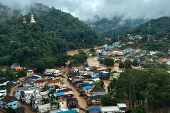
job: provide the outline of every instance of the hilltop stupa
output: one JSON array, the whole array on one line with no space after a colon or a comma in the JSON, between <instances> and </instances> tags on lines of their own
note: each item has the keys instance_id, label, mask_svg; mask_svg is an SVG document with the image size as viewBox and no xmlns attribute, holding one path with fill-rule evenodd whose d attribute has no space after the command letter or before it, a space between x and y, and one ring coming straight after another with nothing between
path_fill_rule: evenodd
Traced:
<instances>
[{"instance_id":1,"label":"hilltop stupa","mask_svg":"<svg viewBox=\"0 0 170 113\"><path fill-rule=\"evenodd\" d=\"M36 21L34 19L33 14L30 15L31 19L30 23L35 23Z\"/></svg>"}]
</instances>

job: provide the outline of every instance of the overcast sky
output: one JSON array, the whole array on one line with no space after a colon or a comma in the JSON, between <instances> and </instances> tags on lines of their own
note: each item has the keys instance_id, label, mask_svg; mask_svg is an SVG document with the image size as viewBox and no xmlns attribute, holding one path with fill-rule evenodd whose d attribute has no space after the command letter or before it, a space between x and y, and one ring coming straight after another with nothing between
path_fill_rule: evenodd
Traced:
<instances>
[{"instance_id":1,"label":"overcast sky","mask_svg":"<svg viewBox=\"0 0 170 113\"><path fill-rule=\"evenodd\" d=\"M45 4L46 5L50 7L54 7L70 13L74 16L80 18L81 20L85 20L89 18L93 18L95 15L99 15L101 17L112 18L110 17L116 16L120 16L125 15L125 18L139 18L143 17L149 19L153 18L157 18L161 16L170 16L170 0L0 0L0 2L2 2L11 6L17 7L20 5L24 6L26 4L30 4L33 2L32 1Z\"/></svg>"}]
</instances>

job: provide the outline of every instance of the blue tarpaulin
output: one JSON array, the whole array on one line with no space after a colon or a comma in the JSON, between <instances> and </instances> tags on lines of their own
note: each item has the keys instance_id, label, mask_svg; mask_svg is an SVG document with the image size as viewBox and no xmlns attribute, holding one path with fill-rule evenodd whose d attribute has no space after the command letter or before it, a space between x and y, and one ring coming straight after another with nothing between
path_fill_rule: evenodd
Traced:
<instances>
[{"instance_id":1,"label":"blue tarpaulin","mask_svg":"<svg viewBox=\"0 0 170 113\"><path fill-rule=\"evenodd\" d=\"M64 94L64 92L59 92L61 93L57 93L57 96L63 96Z\"/></svg>"},{"instance_id":2,"label":"blue tarpaulin","mask_svg":"<svg viewBox=\"0 0 170 113\"><path fill-rule=\"evenodd\" d=\"M102 75L107 76L109 74L107 73L101 72Z\"/></svg>"},{"instance_id":3,"label":"blue tarpaulin","mask_svg":"<svg viewBox=\"0 0 170 113\"><path fill-rule=\"evenodd\" d=\"M49 90L53 90L55 88L49 88Z\"/></svg>"},{"instance_id":4,"label":"blue tarpaulin","mask_svg":"<svg viewBox=\"0 0 170 113\"><path fill-rule=\"evenodd\" d=\"M105 53L102 54L109 54L105 52Z\"/></svg>"},{"instance_id":5,"label":"blue tarpaulin","mask_svg":"<svg viewBox=\"0 0 170 113\"><path fill-rule=\"evenodd\" d=\"M91 113L96 112L94 113L99 112L100 112L100 109L98 108L89 108L89 113Z\"/></svg>"},{"instance_id":6,"label":"blue tarpaulin","mask_svg":"<svg viewBox=\"0 0 170 113\"><path fill-rule=\"evenodd\" d=\"M84 86L83 89L90 89L94 87L91 86Z\"/></svg>"},{"instance_id":7,"label":"blue tarpaulin","mask_svg":"<svg viewBox=\"0 0 170 113\"><path fill-rule=\"evenodd\" d=\"M99 56L97 53L96 56Z\"/></svg>"}]
</instances>

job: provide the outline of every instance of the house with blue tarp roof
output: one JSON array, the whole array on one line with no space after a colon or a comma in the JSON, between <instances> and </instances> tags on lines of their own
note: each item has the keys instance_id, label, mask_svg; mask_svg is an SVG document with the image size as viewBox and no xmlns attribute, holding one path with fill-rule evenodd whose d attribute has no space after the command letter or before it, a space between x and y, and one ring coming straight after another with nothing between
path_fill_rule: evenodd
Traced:
<instances>
[{"instance_id":1,"label":"house with blue tarp roof","mask_svg":"<svg viewBox=\"0 0 170 113\"><path fill-rule=\"evenodd\" d=\"M98 108L89 108L89 113L100 113L100 109Z\"/></svg>"},{"instance_id":2,"label":"house with blue tarp roof","mask_svg":"<svg viewBox=\"0 0 170 113\"><path fill-rule=\"evenodd\" d=\"M90 89L94 87L91 86L85 86L81 88L85 89Z\"/></svg>"},{"instance_id":3,"label":"house with blue tarp roof","mask_svg":"<svg viewBox=\"0 0 170 113\"><path fill-rule=\"evenodd\" d=\"M93 88L91 85L86 86L82 87L82 88L86 95L90 94L90 91L94 89Z\"/></svg>"},{"instance_id":4,"label":"house with blue tarp roof","mask_svg":"<svg viewBox=\"0 0 170 113\"><path fill-rule=\"evenodd\" d=\"M64 96L64 92L60 92L60 93L55 94L58 96Z\"/></svg>"},{"instance_id":5,"label":"house with blue tarp roof","mask_svg":"<svg viewBox=\"0 0 170 113\"><path fill-rule=\"evenodd\" d=\"M110 73L107 72L101 72L101 75L106 76Z\"/></svg>"}]
</instances>

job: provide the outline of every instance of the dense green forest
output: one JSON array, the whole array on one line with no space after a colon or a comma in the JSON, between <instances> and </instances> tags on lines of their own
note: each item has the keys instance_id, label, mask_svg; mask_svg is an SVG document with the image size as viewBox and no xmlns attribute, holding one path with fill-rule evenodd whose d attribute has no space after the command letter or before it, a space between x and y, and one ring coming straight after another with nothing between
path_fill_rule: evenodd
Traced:
<instances>
[{"instance_id":1,"label":"dense green forest","mask_svg":"<svg viewBox=\"0 0 170 113\"><path fill-rule=\"evenodd\" d=\"M167 36L167 38L170 38L169 34L170 32L170 17L161 17L157 19L154 19L150 20L150 29L149 26L149 21L145 23L140 25L133 29L127 32L130 34L133 35L147 35L149 34L155 36L155 39L164 38Z\"/></svg>"},{"instance_id":2,"label":"dense green forest","mask_svg":"<svg viewBox=\"0 0 170 113\"><path fill-rule=\"evenodd\" d=\"M146 70L132 69L128 69L124 70L124 72L120 74L120 76L118 80L117 79L113 79L110 83L108 87L108 91L111 92L107 94L111 96L111 97L118 98L115 100L119 99L123 101L128 100L130 105L128 109L132 109L139 105L142 105L145 109L149 108L150 113L155 111L153 109L161 111L162 113L162 108L165 108L169 106L169 102L170 100L169 96L170 92L169 88L170 84L170 75L167 71L166 68L161 68L158 66L154 66L150 68L149 68ZM108 102L107 101L109 102L109 99L108 99L104 101ZM108 103L103 103L103 105L107 104ZM153 108L152 111L151 108Z\"/></svg>"},{"instance_id":3,"label":"dense green forest","mask_svg":"<svg viewBox=\"0 0 170 113\"><path fill-rule=\"evenodd\" d=\"M104 37L109 38L115 38L120 35L143 23L147 20L143 19L123 19L123 17L115 17L111 19L104 18L95 22L92 23L91 21L92 26L93 24L93 27L92 28L101 33ZM87 22L89 21L85 22L85 23L89 23ZM94 24L96 26L94 27Z\"/></svg>"},{"instance_id":4,"label":"dense green forest","mask_svg":"<svg viewBox=\"0 0 170 113\"><path fill-rule=\"evenodd\" d=\"M170 48L170 17L161 17L157 19L154 19L150 20L150 28L149 25L149 21L145 23L140 25L133 29L117 37L116 38L118 39L113 38L112 39L110 43L112 43L116 40L117 42L119 38L122 42L120 43L126 43L130 41L131 42L136 42L132 45L127 45L122 48L123 49L129 46L137 47L135 46L140 45L141 45L141 49L149 50L156 50L163 51L167 53L169 48ZM130 40L127 35L127 34L131 34L129 35L134 36L139 35L143 37L141 40Z\"/></svg>"},{"instance_id":5,"label":"dense green forest","mask_svg":"<svg viewBox=\"0 0 170 113\"><path fill-rule=\"evenodd\" d=\"M47 67L49 68L55 65L61 65L69 59L69 55L66 55L66 51L73 49L77 49L91 47L104 44L105 42L104 38L98 33L92 29L76 18L69 14L61 11L54 8L49 8L41 4L37 4L35 10L32 6L30 11L36 12L37 15L34 15L34 20L35 18L36 23L30 23L30 13L25 15L20 14L18 17L15 13L20 13L20 10L16 11L13 16L9 17L13 11L13 10L1 4L0 6L1 12L5 12L5 14L0 14L0 52L0 65L10 65L13 63L17 62L24 66L39 66L41 65L40 69L45 68L41 66L52 64ZM26 18L27 23L25 25L23 22L23 18ZM41 10L44 7L49 10Z\"/></svg>"}]
</instances>

